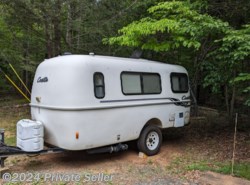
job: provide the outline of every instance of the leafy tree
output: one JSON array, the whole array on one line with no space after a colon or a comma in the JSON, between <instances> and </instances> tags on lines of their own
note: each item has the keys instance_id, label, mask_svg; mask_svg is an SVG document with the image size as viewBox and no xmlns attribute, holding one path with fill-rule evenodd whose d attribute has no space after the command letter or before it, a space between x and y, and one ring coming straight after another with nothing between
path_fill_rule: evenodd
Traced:
<instances>
[{"instance_id":1,"label":"leafy tree","mask_svg":"<svg viewBox=\"0 0 250 185\"><path fill-rule=\"evenodd\" d=\"M1 51L0 59L2 63L0 66L5 68L5 72L9 72L10 76L14 73L7 69L10 69L3 62L10 62L16 69L28 86L31 86L31 80L33 72L37 64L37 59L43 56L44 51L40 44L41 42L41 33L39 30L37 25L35 25L35 19L32 19L32 16L28 16L26 12L25 17L21 20L18 14L24 14L23 9L23 5L24 4L20 4L20 8L16 13L10 4L8 7L3 0L0 5L1 13L2 17L1 18L2 25L1 29L4 32L3 37L0 37L1 41L0 47L5 47ZM16 82L15 75L13 76L13 77ZM21 3L21 1L16 2ZM5 43L6 45L2 44Z\"/></svg>"},{"instance_id":2,"label":"leafy tree","mask_svg":"<svg viewBox=\"0 0 250 185\"><path fill-rule=\"evenodd\" d=\"M119 0L115 1L105 0L94 2L96 1L89 1L85 2L78 0L72 1L68 4L67 17L67 27L65 35L66 35L66 49L75 53L88 53L91 51L99 54L112 55L124 55L124 48L118 47L112 47L103 45L102 40L103 37L108 37L115 34L117 29L119 29L133 20L142 16L145 12L147 8L154 3L154 1L146 0L141 1L133 0Z\"/></svg>"},{"instance_id":3,"label":"leafy tree","mask_svg":"<svg viewBox=\"0 0 250 185\"><path fill-rule=\"evenodd\" d=\"M125 25L127 20L131 20L135 17L139 17L146 8L153 1L146 0L142 1L128 0L120 0L116 1L104 0L100 1L82 0L74 0L70 1L60 0L50 0L46 1L42 0L24 0L12 1L4 0L0 2L1 14L2 15L0 21L2 34L0 48L4 48L1 51L0 60L11 62L17 69L19 74L22 74L24 81L31 86L32 77L35 71L35 67L45 58L50 58L61 54L66 51L74 53L87 53L93 51L99 54L104 54L108 55L118 53L116 52L125 53L122 49L114 47L114 52L111 52L113 49L102 44L102 38L111 35L119 28ZM0 64L3 68L5 64Z\"/></svg>"},{"instance_id":4,"label":"leafy tree","mask_svg":"<svg viewBox=\"0 0 250 185\"><path fill-rule=\"evenodd\" d=\"M204 85L206 86L211 85L213 92L218 92L222 90L224 91L225 103L226 103L227 111L231 117L234 111L234 107L235 99L237 91L237 82L249 80L248 75L242 75L236 78L237 74L247 69L247 64L243 64L249 62L250 52L250 25L245 25L244 29L236 30L232 30L228 31L226 35L222 39L214 41L220 44L219 48L213 52L210 53L210 60L203 66L209 71L204 80ZM242 61L244 63L241 65Z\"/></svg>"},{"instance_id":5,"label":"leafy tree","mask_svg":"<svg viewBox=\"0 0 250 185\"><path fill-rule=\"evenodd\" d=\"M143 18L139 21L135 21L120 30L119 29L120 36L114 37L108 39L104 39L104 42L110 44L117 44L126 46L139 47L143 49L148 49L156 51L167 51L181 47L191 48L198 50L201 46L202 40L207 38L207 35L216 34L223 32L228 29L228 24L219 20L215 19L210 16L206 14L200 14L195 10L191 9L191 5L186 2L175 1L173 2L167 2L161 3L148 9L149 17Z\"/></svg>"},{"instance_id":6,"label":"leafy tree","mask_svg":"<svg viewBox=\"0 0 250 185\"><path fill-rule=\"evenodd\" d=\"M249 95L250 91L250 84L249 86L250 78L250 73L240 73L239 76L234 79L234 82L248 82L248 86L243 90L244 93L248 93ZM247 106L250 106L250 97L248 94L248 97L245 103Z\"/></svg>"},{"instance_id":7,"label":"leafy tree","mask_svg":"<svg viewBox=\"0 0 250 185\"><path fill-rule=\"evenodd\" d=\"M206 1L205 1L207 6L206 7L206 11L211 15L219 18L230 23L230 25L237 29L239 29L243 26L242 25L248 24L250 21L250 16L249 12L250 8L250 1L248 0L239 0L235 1L229 0L208 0ZM200 0L198 1L204 2L204 0Z\"/></svg>"}]
</instances>

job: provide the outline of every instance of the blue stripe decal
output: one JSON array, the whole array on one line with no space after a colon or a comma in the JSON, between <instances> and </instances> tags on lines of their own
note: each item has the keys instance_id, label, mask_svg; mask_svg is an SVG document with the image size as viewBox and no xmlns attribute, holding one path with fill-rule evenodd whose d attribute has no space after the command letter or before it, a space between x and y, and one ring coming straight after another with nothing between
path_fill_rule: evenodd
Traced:
<instances>
[{"instance_id":1,"label":"blue stripe decal","mask_svg":"<svg viewBox=\"0 0 250 185\"><path fill-rule=\"evenodd\" d=\"M136 99L131 99L115 100L103 100L99 102L102 103L109 103L124 102L128 102L143 101L158 100L168 100L172 101L169 103L172 103L178 106L183 106L187 107L191 105L190 104L191 101L189 97L188 98L184 97L182 101L178 99L169 97L165 97L167 98L152 98Z\"/></svg>"},{"instance_id":2,"label":"blue stripe decal","mask_svg":"<svg viewBox=\"0 0 250 185\"><path fill-rule=\"evenodd\" d=\"M143 101L158 100L170 100L173 98L146 98L142 99L130 99L116 100L103 100L99 102L102 103L107 103L120 102L124 102L139 101Z\"/></svg>"}]
</instances>

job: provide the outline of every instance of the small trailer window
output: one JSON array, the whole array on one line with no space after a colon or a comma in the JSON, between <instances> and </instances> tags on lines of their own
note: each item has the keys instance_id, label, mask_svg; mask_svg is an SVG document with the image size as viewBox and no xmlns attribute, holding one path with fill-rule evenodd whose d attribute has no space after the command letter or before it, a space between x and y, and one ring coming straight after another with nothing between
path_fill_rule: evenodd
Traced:
<instances>
[{"instance_id":1,"label":"small trailer window","mask_svg":"<svg viewBox=\"0 0 250 185\"><path fill-rule=\"evenodd\" d=\"M98 72L94 73L94 89L95 97L101 99L99 98L104 98L105 94L105 90L104 77L102 73Z\"/></svg>"},{"instance_id":2,"label":"small trailer window","mask_svg":"<svg viewBox=\"0 0 250 185\"><path fill-rule=\"evenodd\" d=\"M122 90L123 94L127 95L131 95L150 94L160 94L161 92L161 84L160 75L155 73L149 73L129 72L122 72L121 76Z\"/></svg>"},{"instance_id":3,"label":"small trailer window","mask_svg":"<svg viewBox=\"0 0 250 185\"><path fill-rule=\"evenodd\" d=\"M126 94L141 94L142 92L141 83L140 74L128 73L123 73L121 79L122 77L122 85L123 93Z\"/></svg>"},{"instance_id":4,"label":"small trailer window","mask_svg":"<svg viewBox=\"0 0 250 185\"><path fill-rule=\"evenodd\" d=\"M161 93L161 87L160 76L157 74L142 74L143 88L143 92L146 94L157 94Z\"/></svg>"},{"instance_id":5,"label":"small trailer window","mask_svg":"<svg viewBox=\"0 0 250 185\"><path fill-rule=\"evenodd\" d=\"M186 74L184 73L171 73L171 87L173 92L176 93L184 93L188 92L188 78Z\"/></svg>"}]
</instances>

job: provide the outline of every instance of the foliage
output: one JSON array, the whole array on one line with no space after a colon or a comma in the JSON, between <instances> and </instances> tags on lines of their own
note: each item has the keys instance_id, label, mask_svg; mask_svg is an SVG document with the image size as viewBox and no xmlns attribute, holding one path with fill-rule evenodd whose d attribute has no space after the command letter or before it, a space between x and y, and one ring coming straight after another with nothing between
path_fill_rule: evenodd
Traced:
<instances>
[{"instance_id":1,"label":"foliage","mask_svg":"<svg viewBox=\"0 0 250 185\"><path fill-rule=\"evenodd\" d=\"M243 29L237 30L229 30L223 38L214 42L219 43L220 47L216 50L210 53L210 60L204 64L204 67L208 72L204 80L204 86L208 86L211 85L213 92L217 92L221 91L221 86L225 86L228 88L234 88L238 84L237 82L249 80L248 75L242 75L237 78L236 77L239 72L242 72L246 69L242 69L241 62L247 63L250 58L250 25L245 25Z\"/></svg>"},{"instance_id":2,"label":"foliage","mask_svg":"<svg viewBox=\"0 0 250 185\"><path fill-rule=\"evenodd\" d=\"M195 10L193 10L191 5L188 2L174 1L172 2L163 2L156 5L148 9L149 16L141 19L141 20L132 22L132 23L118 31L121 35L116 37L109 38L104 39L104 43L109 44L118 44L124 46L141 47L139 48L153 50L158 52L161 51L167 51L181 47L191 48L197 50L201 47L202 39L208 35L224 32L229 28L228 24L212 17L206 14L201 14Z\"/></svg>"},{"instance_id":3,"label":"foliage","mask_svg":"<svg viewBox=\"0 0 250 185\"><path fill-rule=\"evenodd\" d=\"M102 38L114 34L116 30L128 23L130 21L141 16L148 6L152 5L154 1L145 0L141 1L133 0L119 0L115 1L105 0L100 1L80 0L65 1L63 0L50 0L46 1L40 0L35 1L31 0L22 0L14 1L2 0L0 3L0 11L1 15L0 20L0 66L4 71L12 76L12 72L4 62L6 61L11 63L22 77L22 78L30 88L36 66L46 58L50 58L61 54L67 51L75 54L79 53L86 54L90 52L94 52L99 54L112 55L118 53L125 54L124 49L117 47L107 47L102 44ZM0 80L1 87L6 90L5 79L1 77ZM13 80L16 80L13 74Z\"/></svg>"},{"instance_id":4,"label":"foliage","mask_svg":"<svg viewBox=\"0 0 250 185\"><path fill-rule=\"evenodd\" d=\"M237 30L232 30L228 31L226 35L223 39L215 41L217 42L221 42L222 44L220 48L216 51L217 58L220 59L228 61L229 64L232 64L238 61L242 61L247 57L250 55L250 42L249 44L250 38L250 25L245 25L243 29Z\"/></svg>"},{"instance_id":5,"label":"foliage","mask_svg":"<svg viewBox=\"0 0 250 185\"><path fill-rule=\"evenodd\" d=\"M234 79L234 82L248 82L248 86L243 90L244 93L248 93L249 95L250 91L250 85L249 87L250 78L250 73L240 73L239 76ZM250 106L250 96L249 96L246 101L245 104L248 106Z\"/></svg>"},{"instance_id":6,"label":"foliage","mask_svg":"<svg viewBox=\"0 0 250 185\"><path fill-rule=\"evenodd\" d=\"M206 11L211 15L219 18L230 23L230 25L237 29L239 29L243 26L241 25L249 24L250 20L250 16L249 12L250 6L250 1L248 0L236 0L238 1L226 0L221 1L215 0L207 0L205 1L207 4ZM204 0L197 0L200 2L204 2Z\"/></svg>"}]
</instances>

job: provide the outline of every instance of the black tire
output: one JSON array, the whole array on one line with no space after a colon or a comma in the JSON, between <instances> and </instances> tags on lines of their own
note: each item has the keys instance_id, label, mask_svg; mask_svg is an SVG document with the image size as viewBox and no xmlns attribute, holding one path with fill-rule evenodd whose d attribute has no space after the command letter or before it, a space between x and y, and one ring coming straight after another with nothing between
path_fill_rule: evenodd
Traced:
<instances>
[{"instance_id":1,"label":"black tire","mask_svg":"<svg viewBox=\"0 0 250 185\"><path fill-rule=\"evenodd\" d=\"M149 156L156 155L160 150L160 149L162 142L162 133L160 129L156 126L152 125L148 125L143 129L137 142L137 146L140 152L142 152Z\"/></svg>"}]
</instances>

